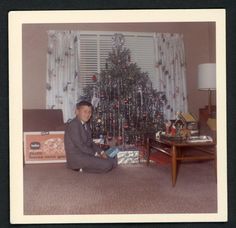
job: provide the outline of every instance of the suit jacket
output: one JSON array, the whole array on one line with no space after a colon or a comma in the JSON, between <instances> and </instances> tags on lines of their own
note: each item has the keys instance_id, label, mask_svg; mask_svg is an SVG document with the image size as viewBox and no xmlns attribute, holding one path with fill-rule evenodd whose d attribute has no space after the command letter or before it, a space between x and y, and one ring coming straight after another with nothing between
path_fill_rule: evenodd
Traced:
<instances>
[{"instance_id":1,"label":"suit jacket","mask_svg":"<svg viewBox=\"0 0 236 228\"><path fill-rule=\"evenodd\" d=\"M64 140L67 162L68 167L74 169L78 169L82 167L84 163L88 161L89 156L94 156L96 152L101 152L102 150L98 145L93 142L91 130L89 124L85 123L86 127L86 131L80 120L76 117L71 122L67 124L65 131Z\"/></svg>"}]
</instances>

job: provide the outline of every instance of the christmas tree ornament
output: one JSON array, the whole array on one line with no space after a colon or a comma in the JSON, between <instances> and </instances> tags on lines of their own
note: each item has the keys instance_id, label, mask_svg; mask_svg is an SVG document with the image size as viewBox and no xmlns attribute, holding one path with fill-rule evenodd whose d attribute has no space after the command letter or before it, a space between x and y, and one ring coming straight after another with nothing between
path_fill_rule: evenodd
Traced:
<instances>
[{"instance_id":1,"label":"christmas tree ornament","mask_svg":"<svg viewBox=\"0 0 236 228\"><path fill-rule=\"evenodd\" d=\"M128 123L124 123L124 126L123 126L126 130L129 126Z\"/></svg>"},{"instance_id":2,"label":"christmas tree ornament","mask_svg":"<svg viewBox=\"0 0 236 228\"><path fill-rule=\"evenodd\" d=\"M93 75L92 78L93 82L96 82L97 80L97 79L96 75Z\"/></svg>"},{"instance_id":3,"label":"christmas tree ornament","mask_svg":"<svg viewBox=\"0 0 236 228\"><path fill-rule=\"evenodd\" d=\"M117 138L120 143L122 140L122 136L118 136L118 138Z\"/></svg>"},{"instance_id":4,"label":"christmas tree ornament","mask_svg":"<svg viewBox=\"0 0 236 228\"><path fill-rule=\"evenodd\" d=\"M111 134L110 133L107 137L108 140L112 140L112 138L113 138Z\"/></svg>"}]
</instances>

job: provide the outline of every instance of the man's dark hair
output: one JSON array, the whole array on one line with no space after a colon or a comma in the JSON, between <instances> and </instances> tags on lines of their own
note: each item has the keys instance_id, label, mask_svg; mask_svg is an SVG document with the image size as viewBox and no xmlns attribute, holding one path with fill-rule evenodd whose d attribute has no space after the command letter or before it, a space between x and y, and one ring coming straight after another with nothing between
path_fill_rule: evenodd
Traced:
<instances>
[{"instance_id":1,"label":"man's dark hair","mask_svg":"<svg viewBox=\"0 0 236 228\"><path fill-rule=\"evenodd\" d=\"M90 102L83 100L84 101L80 101L80 102L76 104L76 109L78 109L82 106L87 106L92 108L92 104Z\"/></svg>"}]
</instances>

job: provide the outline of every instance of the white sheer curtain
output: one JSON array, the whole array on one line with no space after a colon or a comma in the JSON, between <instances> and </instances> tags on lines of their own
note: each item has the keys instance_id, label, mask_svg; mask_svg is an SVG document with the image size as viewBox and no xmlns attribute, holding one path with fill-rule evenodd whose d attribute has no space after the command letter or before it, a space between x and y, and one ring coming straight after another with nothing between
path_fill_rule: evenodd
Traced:
<instances>
[{"instance_id":1,"label":"white sheer curtain","mask_svg":"<svg viewBox=\"0 0 236 228\"><path fill-rule=\"evenodd\" d=\"M48 31L48 40L47 63L47 74L46 95L46 99L47 109L63 109L63 114L64 122L65 122L74 117L75 105L80 95L79 82L79 33L75 31L54 31L50 30L52 31Z\"/></svg>"},{"instance_id":2,"label":"white sheer curtain","mask_svg":"<svg viewBox=\"0 0 236 228\"><path fill-rule=\"evenodd\" d=\"M164 109L165 119L175 119L176 115L176 112L187 112L188 108L187 100L186 83L186 67L185 58L184 45L183 38L181 34L157 33L156 36L156 49L157 47L156 55L157 61L156 65L159 89L158 87L158 91L164 91L166 95L167 99L167 104Z\"/></svg>"}]
</instances>

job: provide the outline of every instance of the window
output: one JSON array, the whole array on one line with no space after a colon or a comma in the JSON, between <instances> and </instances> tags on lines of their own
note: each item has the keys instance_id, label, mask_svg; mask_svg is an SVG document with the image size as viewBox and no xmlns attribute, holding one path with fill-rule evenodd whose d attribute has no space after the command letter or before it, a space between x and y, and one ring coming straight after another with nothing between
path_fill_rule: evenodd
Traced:
<instances>
[{"instance_id":1,"label":"window","mask_svg":"<svg viewBox=\"0 0 236 228\"><path fill-rule=\"evenodd\" d=\"M95 74L99 74L101 70L105 68L106 64L106 59L108 58L108 54L112 51L112 37L116 32L90 32L80 31L80 46L79 50L80 66L80 82L81 88L89 84L93 84L92 77ZM153 83L154 87L157 84L155 66L155 55L154 34L152 33L145 34L139 33L133 33L121 32L125 38L125 47L130 49L131 55L131 62L136 62L143 72L148 72L149 76Z\"/></svg>"},{"instance_id":2,"label":"window","mask_svg":"<svg viewBox=\"0 0 236 228\"><path fill-rule=\"evenodd\" d=\"M154 89L155 87L156 89L155 85L157 84L157 80L155 68L155 57L154 38L152 34L148 36L133 35L125 36L126 43L126 47L130 49L131 53L131 62L136 62L143 72L148 72L150 80L153 82Z\"/></svg>"}]
</instances>

